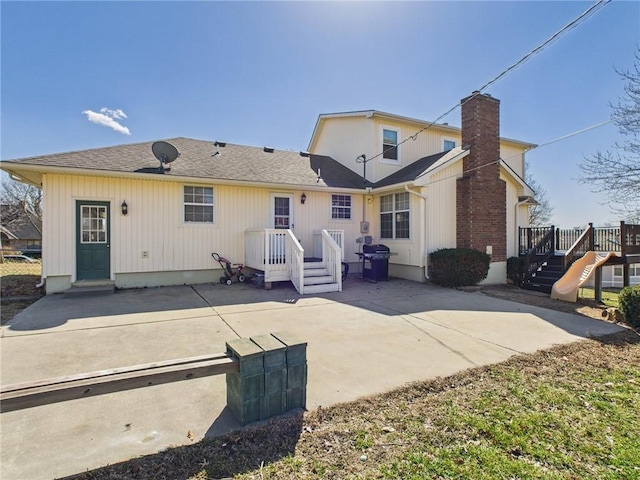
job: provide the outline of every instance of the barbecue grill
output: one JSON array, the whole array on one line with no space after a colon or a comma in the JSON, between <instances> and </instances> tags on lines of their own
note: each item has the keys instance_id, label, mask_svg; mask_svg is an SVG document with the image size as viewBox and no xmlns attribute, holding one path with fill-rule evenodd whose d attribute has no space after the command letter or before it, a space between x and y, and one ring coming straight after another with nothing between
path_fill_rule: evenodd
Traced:
<instances>
[{"instance_id":1,"label":"barbecue grill","mask_svg":"<svg viewBox=\"0 0 640 480\"><path fill-rule=\"evenodd\" d=\"M362 271L363 279L368 279L376 281L388 280L388 266L389 258L392 254L386 245L378 244L365 244L362 248L362 252L358 254L362 260Z\"/></svg>"}]
</instances>

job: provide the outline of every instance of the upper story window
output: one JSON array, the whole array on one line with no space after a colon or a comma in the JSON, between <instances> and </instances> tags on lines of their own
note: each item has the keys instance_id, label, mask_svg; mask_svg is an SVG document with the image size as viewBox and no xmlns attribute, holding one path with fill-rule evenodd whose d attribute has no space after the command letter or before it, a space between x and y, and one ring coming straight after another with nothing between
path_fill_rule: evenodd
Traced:
<instances>
[{"instance_id":1,"label":"upper story window","mask_svg":"<svg viewBox=\"0 0 640 480\"><path fill-rule=\"evenodd\" d=\"M399 193L382 196L380 200L380 234L381 238L390 239L406 239L410 238L410 200L408 192Z\"/></svg>"},{"instance_id":2,"label":"upper story window","mask_svg":"<svg viewBox=\"0 0 640 480\"><path fill-rule=\"evenodd\" d=\"M397 161L399 159L398 154L398 131L384 128L383 131L383 159L395 160Z\"/></svg>"},{"instance_id":3,"label":"upper story window","mask_svg":"<svg viewBox=\"0 0 640 480\"><path fill-rule=\"evenodd\" d=\"M447 151L451 150L456 147L456 141L454 140L448 139L444 139L443 142L443 151Z\"/></svg>"},{"instance_id":4,"label":"upper story window","mask_svg":"<svg viewBox=\"0 0 640 480\"><path fill-rule=\"evenodd\" d=\"M351 219L351 195L341 195L333 194L332 197L332 204L331 219Z\"/></svg>"},{"instance_id":5,"label":"upper story window","mask_svg":"<svg viewBox=\"0 0 640 480\"><path fill-rule=\"evenodd\" d=\"M183 198L184 208L184 222L191 223L213 223L214 216L213 187L191 186L184 186L184 194Z\"/></svg>"}]
</instances>

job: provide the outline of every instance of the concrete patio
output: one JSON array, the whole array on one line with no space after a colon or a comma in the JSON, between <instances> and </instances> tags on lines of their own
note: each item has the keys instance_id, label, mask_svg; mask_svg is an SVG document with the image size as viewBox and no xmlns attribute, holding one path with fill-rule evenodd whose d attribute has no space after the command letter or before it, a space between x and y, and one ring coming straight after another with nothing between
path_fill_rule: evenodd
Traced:
<instances>
[{"instance_id":1,"label":"concrete patio","mask_svg":"<svg viewBox=\"0 0 640 480\"><path fill-rule=\"evenodd\" d=\"M344 292L302 297L289 285L282 284L267 292L250 285L210 284L120 291L108 296L74 298L52 295L39 300L1 328L2 385L91 371L220 352L224 352L227 340L286 330L308 342L308 410L394 389L409 382L444 376L472 367L499 362L517 354L620 331L621 327L579 316L496 299L479 293L468 293L399 280L374 284L351 277L344 285ZM6 479L49 479L76 473L196 441L239 427L227 409L224 375L149 387L1 414L1 478Z\"/></svg>"}]
</instances>

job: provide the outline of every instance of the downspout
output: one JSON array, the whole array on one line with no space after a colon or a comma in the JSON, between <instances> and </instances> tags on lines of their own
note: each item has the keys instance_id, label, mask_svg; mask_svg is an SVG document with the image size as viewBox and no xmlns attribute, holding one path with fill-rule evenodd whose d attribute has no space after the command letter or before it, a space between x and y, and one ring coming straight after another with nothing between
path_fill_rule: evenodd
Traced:
<instances>
[{"instance_id":1,"label":"downspout","mask_svg":"<svg viewBox=\"0 0 640 480\"><path fill-rule=\"evenodd\" d=\"M518 210L520 206L525 205L538 205L532 197L525 197L524 199L520 200L515 204L514 213L514 239L516 256L520 256L519 245L519 237L518 232L519 234L518 227L519 227L518 222Z\"/></svg>"},{"instance_id":2,"label":"downspout","mask_svg":"<svg viewBox=\"0 0 640 480\"><path fill-rule=\"evenodd\" d=\"M420 206L421 212L420 211L421 223L421 236L420 241L421 243L420 248L421 252L424 252L424 278L429 280L428 269L428 237L426 217L426 206L428 198L426 195L417 192L410 189L408 185L405 185L404 188L407 192L421 198L425 202L420 202Z\"/></svg>"}]
</instances>

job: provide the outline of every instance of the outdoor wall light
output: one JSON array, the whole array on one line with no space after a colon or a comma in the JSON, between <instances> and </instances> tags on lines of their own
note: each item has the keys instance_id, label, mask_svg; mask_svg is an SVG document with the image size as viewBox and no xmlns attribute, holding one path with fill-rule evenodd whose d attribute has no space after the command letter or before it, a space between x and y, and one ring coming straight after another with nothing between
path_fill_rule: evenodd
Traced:
<instances>
[{"instance_id":1,"label":"outdoor wall light","mask_svg":"<svg viewBox=\"0 0 640 480\"><path fill-rule=\"evenodd\" d=\"M121 205L121 209L122 215L126 216L128 213L128 206L126 202L127 201L123 201Z\"/></svg>"},{"instance_id":2,"label":"outdoor wall light","mask_svg":"<svg viewBox=\"0 0 640 480\"><path fill-rule=\"evenodd\" d=\"M300 198L301 204L305 204L306 200L306 194L304 193L302 193Z\"/></svg>"}]
</instances>

